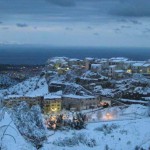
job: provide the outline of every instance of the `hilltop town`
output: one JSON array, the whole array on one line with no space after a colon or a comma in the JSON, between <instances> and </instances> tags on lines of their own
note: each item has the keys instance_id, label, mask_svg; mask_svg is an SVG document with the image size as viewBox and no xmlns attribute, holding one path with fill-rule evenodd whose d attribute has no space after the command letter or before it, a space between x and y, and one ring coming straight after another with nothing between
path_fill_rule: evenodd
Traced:
<instances>
[{"instance_id":1,"label":"hilltop town","mask_svg":"<svg viewBox=\"0 0 150 150\"><path fill-rule=\"evenodd\" d=\"M1 94L4 98L6 103L10 98L13 105L17 101L26 99L32 104L39 102L35 99L40 99L42 108L45 113L49 113L55 111L59 112L63 109L79 111L85 109L95 108L99 107L101 102L110 105L118 105L122 102L128 104L141 104L146 105L150 98L150 61L132 61L125 58L120 57L107 59L85 58L84 60L68 58L64 57L57 57L53 58L50 58L42 70L39 76L34 77L7 89L1 91Z\"/></svg>"},{"instance_id":2,"label":"hilltop town","mask_svg":"<svg viewBox=\"0 0 150 150\"><path fill-rule=\"evenodd\" d=\"M30 110L33 114L34 110L40 117L41 114L47 129L54 130L58 128L65 131L69 129L75 129L76 130L82 129L79 134L73 135L72 130L68 132L67 136L74 135L70 140L75 147L76 145L72 140L75 138L80 138L85 135L86 139L84 145L91 148L92 147L99 149L97 142L99 138L95 132L101 132L110 135L109 139L112 143L110 148L114 148L116 146L112 144L116 139L113 137L116 135L120 142L121 137L130 136L133 132L129 130L136 124L142 138L146 132L141 133L140 125L142 124L142 120L138 121L139 119L143 119L145 123L148 119L149 121L150 109L150 60L144 61L134 61L121 57L106 59L86 58L82 60L64 57L55 57L47 60L46 64L37 73L37 75L29 78L8 88L0 90L1 106L9 110L15 110L13 114L13 120L21 135L28 134L26 130L21 128L19 123L20 117L19 117L17 122L14 118L14 114L19 115L21 111L28 118L21 116L25 119L30 119ZM59 133L62 139L65 133L59 131L53 136L54 140L48 137L48 140L52 140L51 147L55 146L59 149L69 145L67 140L58 140L58 133ZM93 143L93 138L89 139L86 131L85 130L85 124L87 124L91 134L95 138ZM131 145L131 141L126 141L125 148L130 147L135 148L138 143L134 141L136 143ZM130 122L135 119L135 123L123 130L125 123L132 123ZM42 133L35 134L41 136L45 141L44 127L40 126L42 129ZM102 145L103 149L107 147L107 142ZM99 135L107 141L107 136ZM49 144L45 143L44 145L48 150ZM121 123L117 123L117 121L124 121ZM139 140L136 135L135 140ZM39 109L35 108L38 104ZM118 134L114 133L117 129ZM51 130L46 132L50 134ZM81 144L83 142L76 140ZM91 124L95 122L95 126ZM119 145L116 149L120 149ZM41 113L38 112L40 108ZM39 130L37 128L35 133ZM147 144L145 148L148 148ZM146 126L148 126L147 122Z\"/></svg>"}]
</instances>

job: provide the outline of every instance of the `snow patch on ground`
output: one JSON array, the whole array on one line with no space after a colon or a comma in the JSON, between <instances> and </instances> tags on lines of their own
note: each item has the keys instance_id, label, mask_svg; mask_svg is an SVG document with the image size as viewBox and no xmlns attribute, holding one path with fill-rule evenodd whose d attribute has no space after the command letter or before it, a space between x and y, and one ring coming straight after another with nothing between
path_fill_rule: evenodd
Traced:
<instances>
[{"instance_id":1,"label":"snow patch on ground","mask_svg":"<svg viewBox=\"0 0 150 150\"><path fill-rule=\"evenodd\" d=\"M94 123L92 122L87 125L86 129L80 130L79 131L75 130L58 131L53 135L49 137L48 141L41 150L47 150L51 149L60 150L82 150L84 149L89 150L93 149L94 150L102 150L107 148L105 147L107 147L113 150L123 150L132 149L134 150L136 146L140 146L146 149L148 149L150 145L150 132L149 128L150 124L150 117L147 116L147 111L148 111L147 107L139 105L132 105L127 108L121 109L117 107L112 108L108 111L113 113L115 109L118 114L118 118L115 120L101 121ZM74 139L75 135L84 135L88 140L90 139L94 139L96 143L95 147L90 147L80 141L78 144L72 142L78 142ZM93 116L95 116L95 120L98 112L94 113L93 111ZM67 147L64 143L62 146L62 141L68 143ZM60 145L59 146L54 143L60 141ZM102 113L105 113L109 110L105 109ZM71 139L70 143L69 144L67 139ZM53 133L49 130L49 134ZM134 118L133 116L134 113ZM139 117L140 114L140 119ZM80 138L79 141L81 140Z\"/></svg>"},{"instance_id":2,"label":"snow patch on ground","mask_svg":"<svg viewBox=\"0 0 150 150\"><path fill-rule=\"evenodd\" d=\"M3 116L5 117L0 121L0 138L1 138L5 130L6 130L6 131L5 135L6 134L3 139L0 143L2 142L2 148L9 150L36 150L31 144L25 141L23 137L22 137L14 124L11 119L9 115L7 113ZM10 124L10 126L8 128L6 127ZM7 128L7 131L6 129Z\"/></svg>"}]
</instances>

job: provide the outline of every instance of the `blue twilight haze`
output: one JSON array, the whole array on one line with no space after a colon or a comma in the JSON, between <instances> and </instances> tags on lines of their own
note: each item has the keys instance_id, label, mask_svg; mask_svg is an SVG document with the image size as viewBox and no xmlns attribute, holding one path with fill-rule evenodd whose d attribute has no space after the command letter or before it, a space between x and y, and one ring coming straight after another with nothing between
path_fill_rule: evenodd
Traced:
<instances>
[{"instance_id":1,"label":"blue twilight haze","mask_svg":"<svg viewBox=\"0 0 150 150\"><path fill-rule=\"evenodd\" d=\"M150 47L150 0L0 0L0 44L40 44L56 46L88 46L125 47Z\"/></svg>"}]
</instances>

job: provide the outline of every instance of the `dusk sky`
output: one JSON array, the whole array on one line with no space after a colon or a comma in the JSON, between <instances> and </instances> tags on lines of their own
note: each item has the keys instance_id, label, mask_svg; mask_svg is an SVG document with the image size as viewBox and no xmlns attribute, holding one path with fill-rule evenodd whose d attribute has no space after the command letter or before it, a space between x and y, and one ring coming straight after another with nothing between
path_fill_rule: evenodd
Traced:
<instances>
[{"instance_id":1,"label":"dusk sky","mask_svg":"<svg viewBox=\"0 0 150 150\"><path fill-rule=\"evenodd\" d=\"M38 45L38 44L54 46L87 46L128 47L150 47L150 0L0 0L0 44L33 44Z\"/></svg>"}]
</instances>

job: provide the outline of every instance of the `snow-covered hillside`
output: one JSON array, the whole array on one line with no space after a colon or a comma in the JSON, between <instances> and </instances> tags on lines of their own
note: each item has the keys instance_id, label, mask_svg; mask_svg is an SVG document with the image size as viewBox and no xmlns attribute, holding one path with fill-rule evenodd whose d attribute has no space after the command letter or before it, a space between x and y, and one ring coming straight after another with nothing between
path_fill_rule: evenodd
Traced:
<instances>
[{"instance_id":1,"label":"snow-covered hillside","mask_svg":"<svg viewBox=\"0 0 150 150\"><path fill-rule=\"evenodd\" d=\"M48 86L45 78L44 77L40 78L39 76L35 77L34 77L20 83L5 90L1 90L0 93L5 97L13 95L16 96L39 96L44 95L48 93Z\"/></svg>"},{"instance_id":2,"label":"snow-covered hillside","mask_svg":"<svg viewBox=\"0 0 150 150\"><path fill-rule=\"evenodd\" d=\"M7 75L0 74L0 89L8 88L9 87L14 85L18 83L16 80L12 79Z\"/></svg>"}]
</instances>

